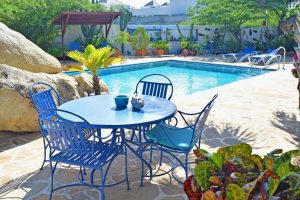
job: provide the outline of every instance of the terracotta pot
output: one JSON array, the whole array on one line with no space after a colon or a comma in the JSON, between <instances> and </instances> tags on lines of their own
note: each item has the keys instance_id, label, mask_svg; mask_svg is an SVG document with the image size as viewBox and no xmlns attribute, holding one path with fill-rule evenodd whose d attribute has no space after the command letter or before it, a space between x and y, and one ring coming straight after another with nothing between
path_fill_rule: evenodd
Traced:
<instances>
[{"instance_id":1,"label":"terracotta pot","mask_svg":"<svg viewBox=\"0 0 300 200\"><path fill-rule=\"evenodd\" d=\"M168 49L164 49L166 50L162 50L164 51L164 55L168 55L169 54L169 50Z\"/></svg>"},{"instance_id":2,"label":"terracotta pot","mask_svg":"<svg viewBox=\"0 0 300 200\"><path fill-rule=\"evenodd\" d=\"M190 50L189 51L189 55L194 56L196 56L197 52Z\"/></svg>"},{"instance_id":3,"label":"terracotta pot","mask_svg":"<svg viewBox=\"0 0 300 200\"><path fill-rule=\"evenodd\" d=\"M148 55L148 51L146 50L141 50L143 49L139 50L135 50L135 55L138 56L147 56Z\"/></svg>"},{"instance_id":4,"label":"terracotta pot","mask_svg":"<svg viewBox=\"0 0 300 200\"><path fill-rule=\"evenodd\" d=\"M181 51L183 52L181 52L183 56L188 56L189 54L189 50L185 49L183 50Z\"/></svg>"},{"instance_id":5,"label":"terracotta pot","mask_svg":"<svg viewBox=\"0 0 300 200\"><path fill-rule=\"evenodd\" d=\"M115 54L114 52L113 57L121 57L122 56L122 52L118 49L116 49Z\"/></svg>"},{"instance_id":6,"label":"terracotta pot","mask_svg":"<svg viewBox=\"0 0 300 200\"><path fill-rule=\"evenodd\" d=\"M197 191L197 187L194 182L193 180L193 176L189 176L187 180L184 183L184 189L185 193L189 199L190 200L201 200L202 196L202 192L201 191Z\"/></svg>"},{"instance_id":7,"label":"terracotta pot","mask_svg":"<svg viewBox=\"0 0 300 200\"><path fill-rule=\"evenodd\" d=\"M154 49L153 52L153 54L159 56L164 55L164 50L162 49Z\"/></svg>"}]
</instances>

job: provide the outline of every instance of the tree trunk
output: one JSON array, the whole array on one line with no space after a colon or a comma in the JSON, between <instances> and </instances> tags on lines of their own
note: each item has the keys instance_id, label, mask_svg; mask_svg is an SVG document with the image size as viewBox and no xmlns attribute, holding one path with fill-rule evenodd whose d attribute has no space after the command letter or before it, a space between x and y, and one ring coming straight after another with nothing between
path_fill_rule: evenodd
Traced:
<instances>
[{"instance_id":1,"label":"tree trunk","mask_svg":"<svg viewBox=\"0 0 300 200\"><path fill-rule=\"evenodd\" d=\"M95 95L101 95L101 90L99 76L98 78L97 74L93 74L93 89L95 93Z\"/></svg>"}]
</instances>

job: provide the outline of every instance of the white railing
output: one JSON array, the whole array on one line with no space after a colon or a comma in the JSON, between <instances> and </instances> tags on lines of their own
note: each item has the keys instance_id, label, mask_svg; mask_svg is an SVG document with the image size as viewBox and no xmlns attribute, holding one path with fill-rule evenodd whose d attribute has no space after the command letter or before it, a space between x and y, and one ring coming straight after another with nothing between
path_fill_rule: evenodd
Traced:
<instances>
[{"instance_id":1,"label":"white railing","mask_svg":"<svg viewBox=\"0 0 300 200\"><path fill-rule=\"evenodd\" d=\"M280 64L282 60L282 68L285 70L286 51L287 50L283 47L281 46L275 50L271 53L263 56L258 60L254 62L251 62L249 58L249 60L252 68L253 66L253 64L258 64L259 62L263 62L264 66L261 68L260 69L262 70L267 68L271 65L269 65L274 58L278 60L278 69L280 69ZM281 56L282 55L278 55L278 52L282 49L283 51L283 60ZM268 60L265 59L268 58Z\"/></svg>"}]
</instances>

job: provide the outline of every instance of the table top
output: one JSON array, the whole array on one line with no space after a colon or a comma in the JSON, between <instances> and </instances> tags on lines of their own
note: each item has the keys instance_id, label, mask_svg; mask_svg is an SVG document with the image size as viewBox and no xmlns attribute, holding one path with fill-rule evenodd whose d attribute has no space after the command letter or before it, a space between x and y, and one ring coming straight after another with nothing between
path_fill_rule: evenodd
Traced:
<instances>
[{"instance_id":1,"label":"table top","mask_svg":"<svg viewBox=\"0 0 300 200\"><path fill-rule=\"evenodd\" d=\"M117 110L115 104L114 95L100 95L94 96L86 97L70 101L61 105L58 109L65 110L76 114L82 117L88 121L92 125L99 128L130 128L135 127L141 125L148 125L158 123L163 121L172 117L176 114L177 108L175 104L168 100L156 97L148 96L143 96L145 102L145 106L140 110L132 110L131 99L130 97L129 102L127 108L121 110ZM62 112L61 117L74 121L79 120L74 117L72 120L69 114L65 116Z\"/></svg>"}]
</instances>

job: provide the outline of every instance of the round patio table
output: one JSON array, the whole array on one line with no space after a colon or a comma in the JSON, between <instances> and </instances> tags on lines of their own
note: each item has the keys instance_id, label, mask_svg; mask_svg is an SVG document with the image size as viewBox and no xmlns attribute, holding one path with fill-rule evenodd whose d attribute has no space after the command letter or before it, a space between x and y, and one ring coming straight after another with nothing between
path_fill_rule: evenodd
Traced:
<instances>
[{"instance_id":1,"label":"round patio table","mask_svg":"<svg viewBox=\"0 0 300 200\"><path fill-rule=\"evenodd\" d=\"M116 134L118 128L125 139L125 133L124 129L130 129L139 128L138 135L139 142L137 150L134 150L129 144L129 142L124 141L125 145L141 160L142 166L142 173L144 173L144 162L150 170L150 176L152 176L152 166L143 158L142 151L142 132L140 127L145 127L162 122L171 118L176 114L177 108L175 104L168 100L151 96L143 96L145 105L141 110L134 110L131 105L130 100L127 108L120 110L116 108L113 95L99 95L95 96L86 97L70 101L61 105L58 109L65 110L77 114L85 119L94 127L100 129L113 129ZM60 116L68 120L74 121L78 121L78 119L62 112ZM141 177L141 185L143 185L143 174Z\"/></svg>"},{"instance_id":2,"label":"round patio table","mask_svg":"<svg viewBox=\"0 0 300 200\"><path fill-rule=\"evenodd\" d=\"M145 106L139 110L134 110L131 105L130 100L127 108L120 110L116 108L113 95L100 95L96 96L93 96L81 98L74 100L68 102L61 105L58 109L65 110L76 114L82 117L88 121L93 127L98 128L131 128L159 123L166 120L171 118L176 114L177 108L175 104L168 100L156 97L150 96L143 96L145 102ZM79 121L74 116L73 120L72 117L66 114L61 114L61 117L74 121Z\"/></svg>"}]
</instances>

